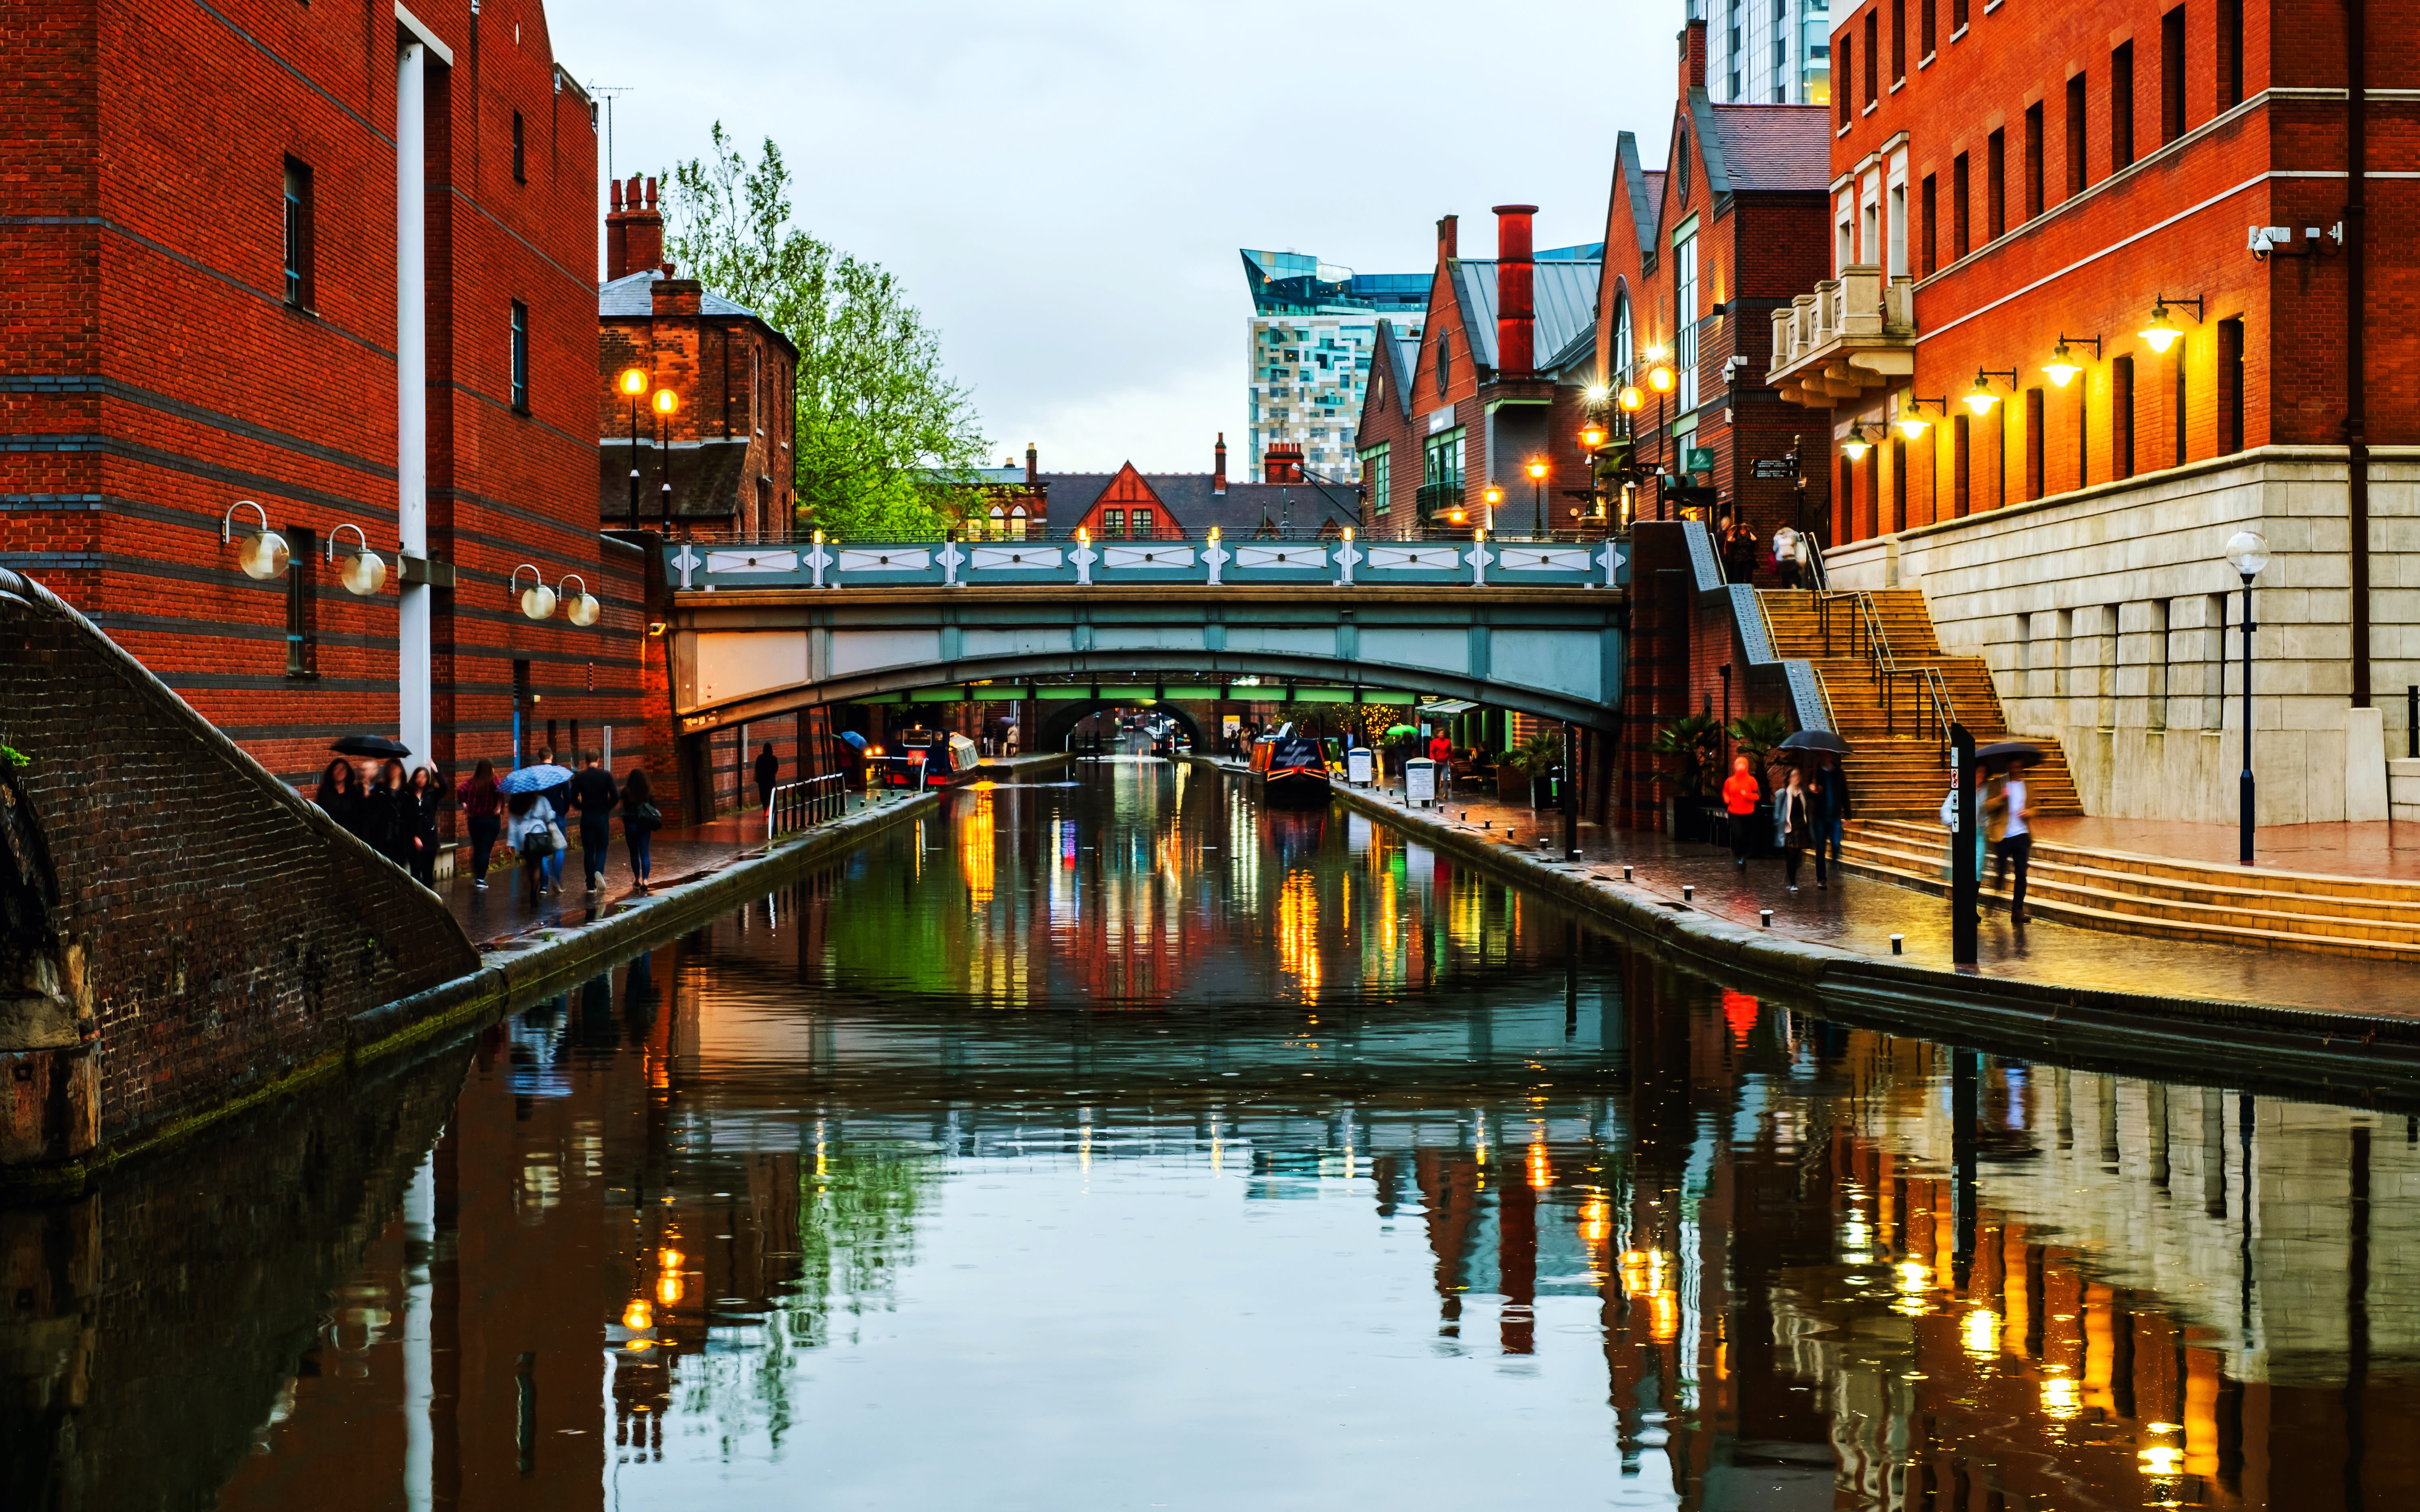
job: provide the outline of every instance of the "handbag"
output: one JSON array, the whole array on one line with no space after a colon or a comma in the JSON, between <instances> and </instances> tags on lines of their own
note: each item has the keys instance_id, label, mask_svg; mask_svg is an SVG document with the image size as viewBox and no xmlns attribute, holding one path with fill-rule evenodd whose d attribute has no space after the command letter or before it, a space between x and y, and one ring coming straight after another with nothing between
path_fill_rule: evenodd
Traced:
<instances>
[{"instance_id":1,"label":"handbag","mask_svg":"<svg viewBox=\"0 0 2420 1512\"><path fill-rule=\"evenodd\" d=\"M530 828L522 837L519 849L524 857L542 858L554 853L560 846L560 833L550 824Z\"/></svg>"},{"instance_id":2,"label":"handbag","mask_svg":"<svg viewBox=\"0 0 2420 1512\"><path fill-rule=\"evenodd\" d=\"M651 802L644 802L640 806L639 816L643 827L651 833L663 825L663 817L659 810Z\"/></svg>"}]
</instances>

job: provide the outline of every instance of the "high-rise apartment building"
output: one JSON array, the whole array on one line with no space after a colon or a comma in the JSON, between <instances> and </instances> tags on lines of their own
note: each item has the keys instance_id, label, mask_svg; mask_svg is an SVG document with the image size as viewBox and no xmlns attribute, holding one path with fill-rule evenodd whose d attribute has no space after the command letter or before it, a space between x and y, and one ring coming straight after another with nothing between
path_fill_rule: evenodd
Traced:
<instances>
[{"instance_id":1,"label":"high-rise apartment building","mask_svg":"<svg viewBox=\"0 0 2420 1512\"><path fill-rule=\"evenodd\" d=\"M1357 482L1360 473L1354 434L1382 316L1391 321L1398 335L1418 336L1432 282L1428 273L1362 275L1307 255L1244 249L1241 254L1254 302L1249 339L1249 476L1261 477L1267 447L1280 441L1300 446L1307 470L1330 482Z\"/></svg>"},{"instance_id":2,"label":"high-rise apartment building","mask_svg":"<svg viewBox=\"0 0 2420 1512\"><path fill-rule=\"evenodd\" d=\"M1829 33L1831 26L1828 0L1698 0L1691 10L1703 13L1710 34L1709 96L1716 103L1820 104L1829 102Z\"/></svg>"}]
</instances>

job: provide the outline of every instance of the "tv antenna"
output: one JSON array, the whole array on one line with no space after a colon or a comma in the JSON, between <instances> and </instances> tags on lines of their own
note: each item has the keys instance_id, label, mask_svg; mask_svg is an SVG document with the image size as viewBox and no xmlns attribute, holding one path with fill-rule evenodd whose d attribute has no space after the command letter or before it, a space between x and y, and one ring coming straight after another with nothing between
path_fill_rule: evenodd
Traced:
<instances>
[{"instance_id":1,"label":"tv antenna","mask_svg":"<svg viewBox=\"0 0 2420 1512\"><path fill-rule=\"evenodd\" d=\"M616 177L613 167L613 96L624 93L635 92L636 86L606 86L591 83L586 87L592 96L603 98L605 112L605 131L607 154L608 180Z\"/></svg>"}]
</instances>

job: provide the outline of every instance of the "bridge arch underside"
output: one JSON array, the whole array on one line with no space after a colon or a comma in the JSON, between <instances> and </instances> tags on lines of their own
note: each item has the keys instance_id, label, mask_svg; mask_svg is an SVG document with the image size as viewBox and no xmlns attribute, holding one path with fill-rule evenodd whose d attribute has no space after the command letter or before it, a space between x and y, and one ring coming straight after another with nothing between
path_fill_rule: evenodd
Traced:
<instances>
[{"instance_id":1,"label":"bridge arch underside","mask_svg":"<svg viewBox=\"0 0 2420 1512\"><path fill-rule=\"evenodd\" d=\"M1152 698L1155 686L1222 685L1234 701L1284 700L1287 680L1371 692L1412 693L1426 699L1463 700L1609 732L1617 727L1622 649L1619 631L1608 627L1533 648L1548 654L1519 657L1521 679L1361 659L1350 662L1315 655L1229 651L1212 654L1145 650L1014 655L880 668L809 680L782 681L770 674L807 661L800 632L752 632L744 639L752 643L792 639L798 645L712 646L743 638L732 635L697 637L706 643L692 651L697 684L714 697L676 711L684 736L817 706L871 702L954 686L992 684L979 692L1001 697L1003 686L1023 687L1097 683L1102 703L1115 702L1121 694ZM1261 685L1232 686L1237 677L1258 677Z\"/></svg>"},{"instance_id":2,"label":"bridge arch underside","mask_svg":"<svg viewBox=\"0 0 2420 1512\"><path fill-rule=\"evenodd\" d=\"M1133 697L1123 701L1109 696L1097 700L1056 701L1044 705L1036 719L1036 728L1026 735L1026 748L1032 751L1057 751L1063 749L1074 730L1085 718L1150 697L1148 687L1138 687ZM1172 703L1155 704L1152 712L1171 717L1187 731L1195 750L1206 752L1213 748L1205 742L1202 729L1189 714Z\"/></svg>"}]
</instances>

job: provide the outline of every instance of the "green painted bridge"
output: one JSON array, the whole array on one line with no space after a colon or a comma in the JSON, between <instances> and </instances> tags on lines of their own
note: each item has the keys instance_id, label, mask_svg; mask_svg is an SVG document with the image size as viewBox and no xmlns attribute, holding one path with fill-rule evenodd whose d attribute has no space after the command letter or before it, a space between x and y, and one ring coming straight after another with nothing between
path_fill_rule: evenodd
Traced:
<instances>
[{"instance_id":1,"label":"green painted bridge","mask_svg":"<svg viewBox=\"0 0 2420 1512\"><path fill-rule=\"evenodd\" d=\"M730 546L675 543L664 548L671 606L666 625L675 714L685 735L829 703L1141 696L1398 702L1420 697L1466 699L1589 726L1611 727L1622 686L1628 542L1452 542L1257 541L1228 546L1208 542L1037 542Z\"/></svg>"}]
</instances>

